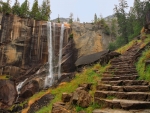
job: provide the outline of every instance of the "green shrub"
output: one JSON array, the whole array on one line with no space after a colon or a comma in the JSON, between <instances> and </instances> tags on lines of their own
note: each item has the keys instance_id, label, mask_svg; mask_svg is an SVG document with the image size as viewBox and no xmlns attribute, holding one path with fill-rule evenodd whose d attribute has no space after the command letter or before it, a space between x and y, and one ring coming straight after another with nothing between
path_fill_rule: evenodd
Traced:
<instances>
[{"instance_id":1,"label":"green shrub","mask_svg":"<svg viewBox=\"0 0 150 113\"><path fill-rule=\"evenodd\" d=\"M141 56L136 64L136 68L140 77L139 79L144 80L150 81L150 65L147 65L145 68L145 61L149 59L150 59L150 48L149 47L143 52L142 56Z\"/></svg>"}]
</instances>

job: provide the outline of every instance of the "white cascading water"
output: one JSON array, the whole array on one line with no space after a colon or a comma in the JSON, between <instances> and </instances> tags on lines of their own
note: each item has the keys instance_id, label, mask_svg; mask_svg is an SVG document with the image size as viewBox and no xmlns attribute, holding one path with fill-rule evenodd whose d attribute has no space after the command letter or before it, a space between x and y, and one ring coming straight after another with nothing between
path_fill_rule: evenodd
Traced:
<instances>
[{"instance_id":1,"label":"white cascading water","mask_svg":"<svg viewBox=\"0 0 150 113\"><path fill-rule=\"evenodd\" d=\"M61 76L61 66L62 56L62 52L63 42L64 28L64 24L62 24L61 27L60 41L59 51L59 55L58 68L58 80Z\"/></svg>"},{"instance_id":2,"label":"white cascading water","mask_svg":"<svg viewBox=\"0 0 150 113\"><path fill-rule=\"evenodd\" d=\"M17 93L20 94L20 90L25 82L26 82L28 78L18 84L16 87Z\"/></svg>"},{"instance_id":3,"label":"white cascading water","mask_svg":"<svg viewBox=\"0 0 150 113\"><path fill-rule=\"evenodd\" d=\"M45 87L47 87L48 85L48 87L52 86L54 77L53 76L53 54L52 49L53 51L52 44L52 31L51 22L47 22L47 33L48 47L48 56L49 70L48 76L46 76L45 83Z\"/></svg>"},{"instance_id":4,"label":"white cascading water","mask_svg":"<svg viewBox=\"0 0 150 113\"><path fill-rule=\"evenodd\" d=\"M25 82L29 79L28 78L18 84L16 87L17 92L18 96L17 95L16 102L17 102L19 98L20 90Z\"/></svg>"}]
</instances>

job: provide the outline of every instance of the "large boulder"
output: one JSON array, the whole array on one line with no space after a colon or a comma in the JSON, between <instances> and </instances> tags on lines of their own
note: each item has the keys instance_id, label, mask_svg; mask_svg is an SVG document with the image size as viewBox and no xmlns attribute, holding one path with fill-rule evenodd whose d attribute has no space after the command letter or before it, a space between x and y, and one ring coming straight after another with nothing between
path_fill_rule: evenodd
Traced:
<instances>
[{"instance_id":1,"label":"large boulder","mask_svg":"<svg viewBox=\"0 0 150 113\"><path fill-rule=\"evenodd\" d=\"M87 91L78 89L73 93L72 99L72 103L76 105L80 106L84 108L89 107L92 101L92 97Z\"/></svg>"},{"instance_id":2,"label":"large boulder","mask_svg":"<svg viewBox=\"0 0 150 113\"><path fill-rule=\"evenodd\" d=\"M43 106L47 106L54 98L55 97L51 94L47 94L45 95L39 99L34 102L30 107L30 108L27 113L34 113L41 109Z\"/></svg>"},{"instance_id":3,"label":"large boulder","mask_svg":"<svg viewBox=\"0 0 150 113\"><path fill-rule=\"evenodd\" d=\"M106 51L103 51L96 53L81 57L78 59L77 60L75 63L76 67L81 67L85 65L87 65L98 62L102 65L106 64L110 61L108 60L115 58L113 57L117 57L122 54L112 51L112 52L108 50L104 50Z\"/></svg>"},{"instance_id":4,"label":"large boulder","mask_svg":"<svg viewBox=\"0 0 150 113\"><path fill-rule=\"evenodd\" d=\"M101 58L101 56L108 54L109 51L107 50L105 51L103 51L96 53L85 56L79 58L75 63L75 64L77 67L80 66L89 64L93 63L97 61Z\"/></svg>"},{"instance_id":5,"label":"large boulder","mask_svg":"<svg viewBox=\"0 0 150 113\"><path fill-rule=\"evenodd\" d=\"M3 104L8 105L12 105L14 103L17 96L17 91L16 90L15 83L13 81L7 80L0 80L0 99Z\"/></svg>"},{"instance_id":6,"label":"large boulder","mask_svg":"<svg viewBox=\"0 0 150 113\"><path fill-rule=\"evenodd\" d=\"M20 97L24 98L25 99L30 97L34 94L39 91L39 83L35 80L31 80L33 81L27 82L28 83L24 85L21 89L20 93Z\"/></svg>"}]
</instances>

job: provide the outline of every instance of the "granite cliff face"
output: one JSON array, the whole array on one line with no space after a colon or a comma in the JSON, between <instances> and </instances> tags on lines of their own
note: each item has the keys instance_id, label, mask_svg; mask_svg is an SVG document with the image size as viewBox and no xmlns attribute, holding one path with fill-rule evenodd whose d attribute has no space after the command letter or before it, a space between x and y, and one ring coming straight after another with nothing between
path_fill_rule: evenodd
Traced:
<instances>
[{"instance_id":1,"label":"granite cliff face","mask_svg":"<svg viewBox=\"0 0 150 113\"><path fill-rule=\"evenodd\" d=\"M40 64L44 64L48 61L47 34L47 29L46 22L44 21L36 21L32 19L25 18L21 18L17 16L11 15L2 15L1 13L0 18L0 23L1 27L0 32L0 66L1 70L0 72L2 75L6 74L12 76L15 78L19 76L20 76L21 72L24 73L27 71L25 70ZM61 24L57 24L55 25L56 27L54 32L53 30L53 35L55 35L55 40L53 37L53 41L54 57L58 56L59 47L60 29ZM69 27L66 27L64 34L64 37L63 46L67 45L68 41L68 38L71 31ZM13 71L16 70L16 72Z\"/></svg>"},{"instance_id":2,"label":"granite cliff face","mask_svg":"<svg viewBox=\"0 0 150 113\"><path fill-rule=\"evenodd\" d=\"M106 50L109 44L109 43L113 41L114 37L112 37L103 33L103 30L101 26L95 25L91 23L82 23L84 24L78 23L73 23L72 28L73 35L75 43L75 46L78 51L78 58L82 56L84 56L95 53L105 50Z\"/></svg>"},{"instance_id":3,"label":"granite cliff face","mask_svg":"<svg viewBox=\"0 0 150 113\"><path fill-rule=\"evenodd\" d=\"M40 82L35 75L41 76L40 75L35 73L40 69L40 67L47 63L48 59L48 55L47 36L47 22L45 21L36 21L32 19L26 18L21 18L17 16L13 15L4 15L0 14L0 76L5 75L10 78L12 82L15 82L13 85L18 84L18 83L23 81L27 78L29 78L26 82L26 86L24 86L21 90L21 92L31 92L31 95L28 96L24 94L25 93L19 95L25 95L24 97L28 97L34 94L35 92L39 91L40 87ZM62 66L63 70L61 71L65 71L68 72L73 71L73 70L69 64L73 61L72 59L73 55L72 51L73 47L73 41L69 40L69 35L71 34L71 30L69 26L65 25L63 44L63 47L68 48L63 50L65 54L64 56L63 54L63 59L65 59ZM52 25L52 33L53 37L56 37L52 39L53 48L53 52L54 64L57 65L58 58L59 52L59 45L61 24L55 24L55 31ZM17 95L17 93L14 93L10 99L9 98L5 99L9 104L10 105L14 103ZM0 99L2 99L2 103L8 104L3 100L3 95L4 95L9 92L9 88L8 88L7 93L5 90L1 90L1 91ZM6 84L9 86L9 84L13 84L11 82ZM46 73L42 76L46 76L47 73ZM35 90L33 89L38 88Z\"/></svg>"}]
</instances>

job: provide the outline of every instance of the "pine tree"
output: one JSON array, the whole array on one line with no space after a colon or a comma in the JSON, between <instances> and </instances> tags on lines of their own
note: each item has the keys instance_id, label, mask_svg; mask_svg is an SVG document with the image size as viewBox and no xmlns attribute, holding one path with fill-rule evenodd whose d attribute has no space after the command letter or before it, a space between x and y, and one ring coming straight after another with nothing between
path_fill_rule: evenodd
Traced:
<instances>
[{"instance_id":1,"label":"pine tree","mask_svg":"<svg viewBox=\"0 0 150 113\"><path fill-rule=\"evenodd\" d=\"M95 12L94 19L94 23L97 23L97 16Z\"/></svg>"},{"instance_id":2,"label":"pine tree","mask_svg":"<svg viewBox=\"0 0 150 113\"><path fill-rule=\"evenodd\" d=\"M73 13L70 13L69 19L69 23L72 24L73 20Z\"/></svg>"},{"instance_id":3,"label":"pine tree","mask_svg":"<svg viewBox=\"0 0 150 113\"><path fill-rule=\"evenodd\" d=\"M58 14L57 22L60 23L60 19Z\"/></svg>"},{"instance_id":4,"label":"pine tree","mask_svg":"<svg viewBox=\"0 0 150 113\"><path fill-rule=\"evenodd\" d=\"M38 4L38 0L34 0L34 5L33 3L32 9L30 13L30 17L35 19L36 20L40 20L40 18L41 20L40 15L41 17Z\"/></svg>"},{"instance_id":5,"label":"pine tree","mask_svg":"<svg viewBox=\"0 0 150 113\"><path fill-rule=\"evenodd\" d=\"M12 8L12 13L18 15L20 15L20 5L18 1L19 0L16 0Z\"/></svg>"},{"instance_id":6,"label":"pine tree","mask_svg":"<svg viewBox=\"0 0 150 113\"><path fill-rule=\"evenodd\" d=\"M111 28L110 26L111 34L112 36L116 37L116 29L117 25L116 27L117 21L116 19L112 19L111 22Z\"/></svg>"},{"instance_id":7,"label":"pine tree","mask_svg":"<svg viewBox=\"0 0 150 113\"><path fill-rule=\"evenodd\" d=\"M20 8L20 15L18 16L25 17L29 17L29 4L28 0L25 0L22 4Z\"/></svg>"},{"instance_id":8,"label":"pine tree","mask_svg":"<svg viewBox=\"0 0 150 113\"><path fill-rule=\"evenodd\" d=\"M128 6L127 1L123 0L120 0L119 6L115 6L114 10L115 12L115 16L117 17L119 28L119 33L120 33L122 38L123 38L125 43L128 43L128 39L127 30L128 29L127 26L128 28L127 23L127 17L126 19L127 15L125 11L125 10Z\"/></svg>"},{"instance_id":9,"label":"pine tree","mask_svg":"<svg viewBox=\"0 0 150 113\"><path fill-rule=\"evenodd\" d=\"M43 0L43 2L41 8L41 13L40 11L41 16L41 20L43 20L48 21L50 18L50 12L51 14L50 5L50 1L48 0Z\"/></svg>"},{"instance_id":10,"label":"pine tree","mask_svg":"<svg viewBox=\"0 0 150 113\"><path fill-rule=\"evenodd\" d=\"M7 0L7 2L0 1L1 6L2 4L1 11L6 14L10 14L11 12L10 0Z\"/></svg>"},{"instance_id":11,"label":"pine tree","mask_svg":"<svg viewBox=\"0 0 150 113\"><path fill-rule=\"evenodd\" d=\"M78 16L77 18L77 22L80 22L80 20Z\"/></svg>"}]
</instances>

